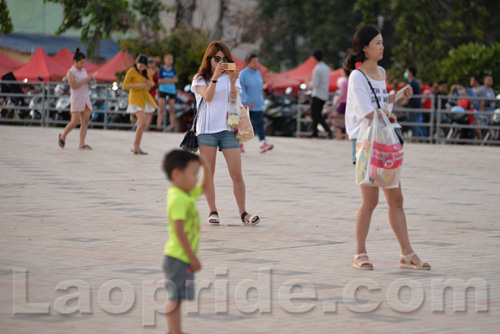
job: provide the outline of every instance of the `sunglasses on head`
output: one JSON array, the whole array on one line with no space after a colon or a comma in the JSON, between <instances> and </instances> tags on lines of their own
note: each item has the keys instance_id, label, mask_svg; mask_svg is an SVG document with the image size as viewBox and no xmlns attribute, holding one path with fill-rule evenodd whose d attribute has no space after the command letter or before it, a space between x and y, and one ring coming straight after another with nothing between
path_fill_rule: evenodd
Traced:
<instances>
[{"instance_id":1,"label":"sunglasses on head","mask_svg":"<svg viewBox=\"0 0 500 334\"><path fill-rule=\"evenodd\" d=\"M222 60L225 64L226 63L229 61L227 57L222 58L219 56L214 56L213 59L214 59L216 63L218 63Z\"/></svg>"}]
</instances>

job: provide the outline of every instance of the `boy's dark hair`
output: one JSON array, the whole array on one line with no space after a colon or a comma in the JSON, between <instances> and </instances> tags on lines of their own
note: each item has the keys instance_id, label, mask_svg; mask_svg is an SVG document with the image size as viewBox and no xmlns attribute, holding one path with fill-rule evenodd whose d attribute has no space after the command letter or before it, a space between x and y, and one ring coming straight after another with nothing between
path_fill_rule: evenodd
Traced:
<instances>
[{"instance_id":1,"label":"boy's dark hair","mask_svg":"<svg viewBox=\"0 0 500 334\"><path fill-rule=\"evenodd\" d=\"M413 77L416 77L417 71L417 69L415 67L411 66L407 67L407 69L412 73Z\"/></svg>"},{"instance_id":2,"label":"boy's dark hair","mask_svg":"<svg viewBox=\"0 0 500 334\"><path fill-rule=\"evenodd\" d=\"M199 156L193 153L181 150L172 150L166 154L163 161L162 168L163 172L167 175L168 179L171 180L172 173L174 169L178 169L182 171L186 168L190 161L199 161Z\"/></svg>"},{"instance_id":3,"label":"boy's dark hair","mask_svg":"<svg viewBox=\"0 0 500 334\"><path fill-rule=\"evenodd\" d=\"M322 61L323 59L323 52L320 50L315 50L312 54L313 57L318 61Z\"/></svg>"}]
</instances>

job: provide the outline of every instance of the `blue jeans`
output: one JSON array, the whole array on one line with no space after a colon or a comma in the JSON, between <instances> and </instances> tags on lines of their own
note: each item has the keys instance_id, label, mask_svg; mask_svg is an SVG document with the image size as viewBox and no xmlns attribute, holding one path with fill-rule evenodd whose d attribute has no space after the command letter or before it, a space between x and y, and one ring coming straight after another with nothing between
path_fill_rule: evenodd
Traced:
<instances>
[{"instance_id":1,"label":"blue jeans","mask_svg":"<svg viewBox=\"0 0 500 334\"><path fill-rule=\"evenodd\" d=\"M263 111L250 111L250 117L252 125L254 129L254 131L258 136L260 141L264 141L265 140L265 136L264 121Z\"/></svg>"}]
</instances>

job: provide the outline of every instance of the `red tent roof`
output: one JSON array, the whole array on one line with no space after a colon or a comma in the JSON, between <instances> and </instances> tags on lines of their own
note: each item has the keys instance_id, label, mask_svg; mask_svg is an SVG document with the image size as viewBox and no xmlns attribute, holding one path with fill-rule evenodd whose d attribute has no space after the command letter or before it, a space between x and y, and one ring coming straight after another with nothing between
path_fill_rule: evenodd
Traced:
<instances>
[{"instance_id":1,"label":"red tent roof","mask_svg":"<svg viewBox=\"0 0 500 334\"><path fill-rule=\"evenodd\" d=\"M1 76L6 73L13 71L25 65L25 64L16 60L10 58L0 53L0 76Z\"/></svg>"},{"instance_id":2,"label":"red tent roof","mask_svg":"<svg viewBox=\"0 0 500 334\"><path fill-rule=\"evenodd\" d=\"M20 81L26 78L30 81L38 81L38 77L42 77L46 81L59 81L67 75L68 68L64 67L50 58L42 49L43 48L39 47L31 59L27 64L13 72L16 78Z\"/></svg>"},{"instance_id":3,"label":"red tent roof","mask_svg":"<svg viewBox=\"0 0 500 334\"><path fill-rule=\"evenodd\" d=\"M312 80L312 74L314 69L316 65L312 56L309 57L309 58L300 65L295 68L285 72L281 73L281 74L286 76L292 79L298 80L302 82L309 81L307 80Z\"/></svg>"},{"instance_id":4,"label":"red tent roof","mask_svg":"<svg viewBox=\"0 0 500 334\"><path fill-rule=\"evenodd\" d=\"M263 78L265 83L273 86L275 92L284 92L286 88L291 87L294 92L299 91L301 82L297 80L291 79L279 73L271 72L267 72L263 74Z\"/></svg>"},{"instance_id":5,"label":"red tent roof","mask_svg":"<svg viewBox=\"0 0 500 334\"><path fill-rule=\"evenodd\" d=\"M340 77L342 77L343 73L342 68L339 68L339 69L331 71L330 76L329 87L329 91L331 92L335 92L335 91L340 88L337 86L337 82Z\"/></svg>"},{"instance_id":6,"label":"red tent roof","mask_svg":"<svg viewBox=\"0 0 500 334\"><path fill-rule=\"evenodd\" d=\"M67 47L63 47L53 56L51 58L67 69L71 68L73 64L73 61L74 53L70 51ZM99 66L90 62L87 60L85 63L84 67L87 71L88 72L96 70Z\"/></svg>"},{"instance_id":7,"label":"red tent roof","mask_svg":"<svg viewBox=\"0 0 500 334\"><path fill-rule=\"evenodd\" d=\"M110 60L106 63L101 66L97 69L98 74L96 76L96 80L101 81L107 81L112 82L116 81L116 72L120 72L128 70L134 63L134 60L130 54L120 51ZM95 70L90 72L89 75L95 72Z\"/></svg>"}]
</instances>

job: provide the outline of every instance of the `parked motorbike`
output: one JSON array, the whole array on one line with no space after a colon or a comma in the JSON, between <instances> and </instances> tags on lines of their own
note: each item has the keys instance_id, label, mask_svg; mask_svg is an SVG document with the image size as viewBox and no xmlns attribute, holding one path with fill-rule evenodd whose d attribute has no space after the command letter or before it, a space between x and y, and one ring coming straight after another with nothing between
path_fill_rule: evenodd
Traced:
<instances>
[{"instance_id":1,"label":"parked motorbike","mask_svg":"<svg viewBox=\"0 0 500 334\"><path fill-rule=\"evenodd\" d=\"M285 96L272 95L264 100L264 120L266 132L267 135L276 136L295 136L297 128L297 98L290 95L292 90L289 86L285 92Z\"/></svg>"}]
</instances>

